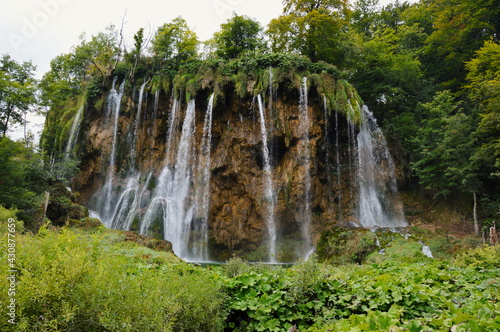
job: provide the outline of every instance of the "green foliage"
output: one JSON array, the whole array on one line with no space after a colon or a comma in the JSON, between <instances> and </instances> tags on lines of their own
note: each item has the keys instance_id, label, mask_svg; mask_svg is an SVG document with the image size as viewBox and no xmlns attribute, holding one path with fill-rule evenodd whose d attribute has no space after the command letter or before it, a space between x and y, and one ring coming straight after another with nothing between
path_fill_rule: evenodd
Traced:
<instances>
[{"instance_id":1,"label":"green foliage","mask_svg":"<svg viewBox=\"0 0 500 332\"><path fill-rule=\"evenodd\" d=\"M466 73L464 64L471 59L476 51L490 38L497 38L500 26L499 20L500 12L500 6L497 1L479 0L438 0L430 2L430 6L433 10L433 30L426 41L425 54L424 60L433 76L448 89L455 91L463 84Z\"/></svg>"},{"instance_id":2,"label":"green foliage","mask_svg":"<svg viewBox=\"0 0 500 332\"><path fill-rule=\"evenodd\" d=\"M20 214L33 214L39 203L39 195L44 188L37 169L39 163L39 159L27 149L26 149L22 143L12 141L5 136L0 139L0 173L4 175L0 179L0 204L9 209L16 208Z\"/></svg>"},{"instance_id":3,"label":"green foliage","mask_svg":"<svg viewBox=\"0 0 500 332\"><path fill-rule=\"evenodd\" d=\"M454 259L454 264L461 267L467 267L479 269L500 269L500 246L482 246L477 248L466 251L459 255Z\"/></svg>"},{"instance_id":4,"label":"green foliage","mask_svg":"<svg viewBox=\"0 0 500 332\"><path fill-rule=\"evenodd\" d=\"M14 60L8 55L4 53L0 60L0 134L4 137L10 125L16 123L24 123L24 114L30 111L31 107L35 104L36 99L35 94L36 84L34 78L34 72L36 67L30 62L19 63Z\"/></svg>"},{"instance_id":5,"label":"green foliage","mask_svg":"<svg viewBox=\"0 0 500 332\"><path fill-rule=\"evenodd\" d=\"M152 51L162 64L167 61L171 61L178 65L182 62L194 59L197 55L198 40L196 35L188 26L186 21L182 17L177 17L171 23L167 23L160 27L153 39L152 44Z\"/></svg>"},{"instance_id":6,"label":"green foliage","mask_svg":"<svg viewBox=\"0 0 500 332\"><path fill-rule=\"evenodd\" d=\"M271 273L250 271L227 280L227 291L230 296L229 301L231 312L227 320L227 327L235 331L283 331L295 324L301 331L395 331L450 330L454 325L459 328L466 328L474 325L480 330L497 331L500 327L495 317L499 309L498 296L495 291L498 286L498 270L484 270L479 274L468 268L447 267L440 263L432 263L408 265L401 263L390 263L351 267L345 266L334 269L312 262L306 262L291 269Z\"/></svg>"},{"instance_id":7,"label":"green foliage","mask_svg":"<svg viewBox=\"0 0 500 332\"><path fill-rule=\"evenodd\" d=\"M438 195L448 195L453 189L458 189L464 192L477 190L476 172L471 162L471 154L474 150L474 141L470 139L474 126L473 118L467 116L460 107L460 103L456 103L449 90L437 94L433 102L423 105L426 112L426 117L416 135L415 144L417 148L417 161L413 164L413 168L424 187Z\"/></svg>"},{"instance_id":8,"label":"green foliage","mask_svg":"<svg viewBox=\"0 0 500 332\"><path fill-rule=\"evenodd\" d=\"M347 45L351 35L344 32L345 28L348 24L348 19L349 13L347 1L337 0L322 1L300 0L284 1L284 13L279 17L271 20L267 33L270 39L272 52L282 52L300 54L307 56L314 62L321 60L337 65L342 66L346 60L345 58Z\"/></svg>"},{"instance_id":9,"label":"green foliage","mask_svg":"<svg viewBox=\"0 0 500 332\"><path fill-rule=\"evenodd\" d=\"M479 148L475 150L474 154L472 158L474 162L488 180L493 181L498 185L500 177L500 107L500 44L488 40L481 49L477 51L476 57L465 65L468 71L467 78L469 82L468 88L470 98L477 103L480 115L480 120L476 130Z\"/></svg>"},{"instance_id":10,"label":"green foliage","mask_svg":"<svg viewBox=\"0 0 500 332\"><path fill-rule=\"evenodd\" d=\"M321 237L317 246L317 252L320 260L333 264L363 263L368 255L377 250L376 241L376 235L372 232L359 229L353 229L349 230L343 228L337 227L322 233Z\"/></svg>"},{"instance_id":11,"label":"green foliage","mask_svg":"<svg viewBox=\"0 0 500 332\"><path fill-rule=\"evenodd\" d=\"M20 219L19 221L16 215L18 211L14 208L7 209L1 205L0 206L0 234L6 234L7 232L7 226L9 223L9 219L14 219L15 229L15 233L18 234L22 234L24 231L24 224Z\"/></svg>"},{"instance_id":12,"label":"green foliage","mask_svg":"<svg viewBox=\"0 0 500 332\"><path fill-rule=\"evenodd\" d=\"M224 59L231 59L239 57L243 55L250 56L262 51L265 45L262 34L262 29L259 23L247 17L234 14L233 17L221 25L221 30L213 35L215 49L215 54Z\"/></svg>"},{"instance_id":13,"label":"green foliage","mask_svg":"<svg viewBox=\"0 0 500 332\"><path fill-rule=\"evenodd\" d=\"M36 237L22 236L18 238L17 253L17 279L17 325L19 331L65 331L69 330L104 331L220 331L225 313L222 306L224 299L217 277L209 271L182 263L170 253L156 252L129 242L116 241L113 231L98 232L91 235L79 234L67 229L57 232L43 227ZM3 296L0 301L2 305L1 313L4 317L8 299ZM2 261L5 260L5 242L0 243ZM3 268L1 286L6 287L7 279ZM7 322L3 319L0 330L8 329Z\"/></svg>"}]
</instances>

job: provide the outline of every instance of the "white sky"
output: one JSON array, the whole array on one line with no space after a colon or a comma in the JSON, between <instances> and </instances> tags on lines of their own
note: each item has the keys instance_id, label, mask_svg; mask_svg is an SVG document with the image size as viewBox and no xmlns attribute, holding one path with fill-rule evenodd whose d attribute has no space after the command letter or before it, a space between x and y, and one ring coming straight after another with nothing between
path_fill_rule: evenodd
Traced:
<instances>
[{"instance_id":1,"label":"white sky","mask_svg":"<svg viewBox=\"0 0 500 332\"><path fill-rule=\"evenodd\" d=\"M80 34L85 32L87 39L101 31L111 23L119 28L125 15L124 37L128 38L127 48L132 48L133 36L141 27L145 27L145 34L154 33L159 26L172 21L176 16L182 16L202 41L209 39L232 14L245 15L260 22L262 26L266 26L272 18L278 17L282 12L282 0L120 0L0 0L0 54L8 53L17 61L32 61L37 67L37 79L50 69L50 61L59 54L70 52L71 47L78 44ZM42 128L44 118L28 116L29 128L38 136ZM23 138L23 129L18 127L9 132L9 136L14 139Z\"/></svg>"},{"instance_id":2,"label":"white sky","mask_svg":"<svg viewBox=\"0 0 500 332\"><path fill-rule=\"evenodd\" d=\"M176 16L182 16L202 41L209 39L232 14L245 15L260 22L264 28L271 19L279 16L282 12L282 0L139 0L0 0L0 54L8 53L17 61L31 60L37 67L36 77L39 78L50 69L50 61L57 55L70 52L71 47L79 43L79 35L85 31L87 38L103 30L111 23L119 28L125 15L124 37L128 38L128 48L132 48L132 37L141 27L145 27L145 35L150 31L152 35L160 25L171 22ZM22 137L22 132L9 135L16 139ZM36 132L42 129L39 125L32 130ZM382 4L391 0L380 0Z\"/></svg>"},{"instance_id":3,"label":"white sky","mask_svg":"<svg viewBox=\"0 0 500 332\"><path fill-rule=\"evenodd\" d=\"M38 78L50 69L50 60L59 54L69 52L72 46L80 43L78 38L82 31L86 33L87 38L105 29L111 22L119 28L124 14L126 24L124 28L124 34L129 40L127 45L129 49L133 46L130 40L140 27L144 27L146 32L151 28L151 34L164 23L171 22L176 16L182 16L197 34L200 40L208 40L234 12L240 15L246 15L266 26L272 18L277 17L282 13L282 4L280 0L125 0L0 0L0 54L9 53L16 61L32 60L38 68Z\"/></svg>"}]
</instances>

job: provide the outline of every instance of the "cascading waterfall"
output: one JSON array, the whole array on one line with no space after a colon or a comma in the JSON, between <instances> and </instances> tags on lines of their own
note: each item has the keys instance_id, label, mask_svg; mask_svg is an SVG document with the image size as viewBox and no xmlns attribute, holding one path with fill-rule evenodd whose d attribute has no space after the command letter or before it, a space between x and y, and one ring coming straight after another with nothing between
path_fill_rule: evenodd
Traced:
<instances>
[{"instance_id":1,"label":"cascading waterfall","mask_svg":"<svg viewBox=\"0 0 500 332\"><path fill-rule=\"evenodd\" d=\"M329 112L327 104L327 98L324 94L323 96L323 108L324 114L323 112L324 122L324 145L326 148L325 154L325 158L327 178L327 182L331 187L332 183L330 156L330 150L328 149L329 141L329 129L328 124L329 116ZM329 196L331 197L332 193L331 189L329 192Z\"/></svg>"},{"instance_id":2,"label":"cascading waterfall","mask_svg":"<svg viewBox=\"0 0 500 332\"><path fill-rule=\"evenodd\" d=\"M341 179L341 171L340 158L339 137L339 129L338 112L335 112L335 129L336 135L335 139L336 159L337 178L338 194L338 205L339 217L339 221L341 220L343 216L342 209L342 200Z\"/></svg>"},{"instance_id":3,"label":"cascading waterfall","mask_svg":"<svg viewBox=\"0 0 500 332\"><path fill-rule=\"evenodd\" d=\"M130 157L130 171L136 168L137 162L137 141L138 133L140 125L141 115L142 104L144 92L145 87L148 81L144 81L140 88L139 92L137 108L136 117L134 124L132 135L129 145L131 146Z\"/></svg>"},{"instance_id":4,"label":"cascading waterfall","mask_svg":"<svg viewBox=\"0 0 500 332\"><path fill-rule=\"evenodd\" d=\"M139 184L140 174L136 172L136 174L128 176L127 181L125 187L119 194L116 204L109 222L111 228L120 229L127 229L127 217L135 211L135 207L137 199L137 195Z\"/></svg>"},{"instance_id":5,"label":"cascading waterfall","mask_svg":"<svg viewBox=\"0 0 500 332\"><path fill-rule=\"evenodd\" d=\"M360 224L364 227L374 228L383 227L391 228L408 226L403 211L402 206L398 199L393 160L388 150L384 136L377 124L373 115L365 105L361 112L362 119L359 133L357 137L358 147L358 193L359 197L358 208L358 216Z\"/></svg>"},{"instance_id":6,"label":"cascading waterfall","mask_svg":"<svg viewBox=\"0 0 500 332\"><path fill-rule=\"evenodd\" d=\"M304 247L304 257L307 259L314 250L311 237L311 210L310 206L311 194L311 183L310 164L311 154L310 150L309 127L308 102L307 78L303 77L300 89L299 110L300 131L303 136L301 140L301 145L299 149L300 157L304 170L304 178L303 182L304 188L303 206L301 211L302 215L301 231L305 242Z\"/></svg>"},{"instance_id":7,"label":"cascading waterfall","mask_svg":"<svg viewBox=\"0 0 500 332\"><path fill-rule=\"evenodd\" d=\"M192 172L191 167L192 146L194 134L195 116L195 101L191 100L188 104L183 124L181 137L179 142L175 165L174 169L170 169L168 159L160 175L158 184L154 191L152 200L147 210L141 225L141 233L146 234L156 220L162 223L164 238L172 243L174 252L181 258L189 258L189 238L191 226L194 215L194 204L190 204L188 200L191 187L191 178ZM175 123L175 113L171 122Z\"/></svg>"},{"instance_id":8,"label":"cascading waterfall","mask_svg":"<svg viewBox=\"0 0 500 332\"><path fill-rule=\"evenodd\" d=\"M105 183L102 191L104 196L100 199L101 207L98 212L104 223L108 226L110 226L111 220L111 210L114 203L113 195L112 194L116 163L116 150L119 118L120 114L121 103L124 91L125 79L121 84L118 92L114 89L114 85L108 97L108 113L110 117L113 113L114 115L112 148Z\"/></svg>"},{"instance_id":9,"label":"cascading waterfall","mask_svg":"<svg viewBox=\"0 0 500 332\"><path fill-rule=\"evenodd\" d=\"M210 176L211 154L212 130L212 116L214 97L214 93L210 96L204 123L198 162L198 182L196 188L196 195L197 221L194 227L194 231L196 238L192 239L193 247L191 259L199 261L208 261L208 222L209 214L210 192Z\"/></svg>"},{"instance_id":10,"label":"cascading waterfall","mask_svg":"<svg viewBox=\"0 0 500 332\"><path fill-rule=\"evenodd\" d=\"M209 98L203 125L196 126L195 101L189 101L184 112L180 108L180 101L172 96L168 124L159 115L160 92L154 92L154 104L147 106L154 112L145 114L142 101L147 95L145 81L139 89L136 109L130 122L120 122L121 101L124 93L124 81L115 89L116 78L108 95L106 112L107 120L102 126L110 133L111 151L108 155L105 180L101 191L94 195L90 205L108 227L126 230L137 230L143 234L163 238L171 242L176 255L188 261L208 261L209 218L216 210L210 212L211 199L214 188L210 188L211 176L220 176L217 170L212 174L212 151L216 151L214 157L214 165L220 163L220 151L212 149L213 111L214 93ZM314 138L318 129L323 130L328 184L335 188L339 222L343 217L342 206L348 207L348 200L357 201L352 210L358 219L357 225L370 228L385 227L393 228L406 226L394 179L394 166L381 132L367 107L351 109L347 112L345 155L350 167L351 187L345 187L341 180L341 171L347 176L341 162L340 132L344 130L339 123L340 113L329 114L327 97L323 96L324 125L315 126L308 103L308 81L304 77L299 88L298 117L289 116L298 125L292 130L300 136L291 147L296 149L294 176L298 181L293 184L294 196L298 205L290 205L295 216L291 218L300 230L300 235L285 231L284 236L300 241L295 254L306 259L315 251L312 236L312 185ZM262 191L261 202L262 224L265 229L264 244L267 248L267 262L277 262L277 233L278 217L288 217L281 208L274 182L280 180L281 174L273 174L273 168L282 169L281 158L289 158L287 148L280 145L282 127L293 123L283 118L281 104L273 105L272 68L269 72L269 105L267 110L262 94L257 95L252 127L259 122L260 138L254 136L251 141L263 144L254 151L262 156ZM138 160L139 135L145 134L145 124L150 125L146 134L155 139L157 128L166 128L163 165L159 168L140 169ZM75 114L66 151L72 151L68 146L74 145L83 109ZM127 139L129 150L118 153L121 139ZM245 125L243 115L240 111L240 122L227 119L234 126ZM236 232L244 233L246 225L241 221L235 227ZM221 141L219 123L214 132L216 142ZM147 156L158 158L154 143ZM353 119L360 112L359 130ZM120 162L124 162L127 167L118 173ZM215 218L213 226L217 229L219 220ZM213 178L212 182L217 184L220 178ZM319 219L322 205L318 205ZM277 145L273 153L273 143Z\"/></svg>"},{"instance_id":11,"label":"cascading waterfall","mask_svg":"<svg viewBox=\"0 0 500 332\"><path fill-rule=\"evenodd\" d=\"M78 110L74 117L74 119L71 128L70 133L67 144L66 146L64 159L67 160L69 159L74 148L76 143L76 140L79 134L81 120L82 120L84 106L82 105Z\"/></svg>"},{"instance_id":12,"label":"cascading waterfall","mask_svg":"<svg viewBox=\"0 0 500 332\"><path fill-rule=\"evenodd\" d=\"M264 174L263 178L264 196L263 202L266 207L267 212L265 217L268 234L268 246L269 262L276 262L276 228L274 212L275 206L275 199L272 176L270 160L270 155L268 147L268 143L266 126L266 122L261 95L257 95L259 111L260 121L260 126L262 137L262 151L264 163Z\"/></svg>"}]
</instances>

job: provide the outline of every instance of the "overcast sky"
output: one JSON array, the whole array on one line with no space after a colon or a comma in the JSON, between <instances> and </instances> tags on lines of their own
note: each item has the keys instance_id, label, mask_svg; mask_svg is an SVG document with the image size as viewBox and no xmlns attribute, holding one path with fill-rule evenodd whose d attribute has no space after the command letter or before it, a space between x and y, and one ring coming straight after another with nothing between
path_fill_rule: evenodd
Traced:
<instances>
[{"instance_id":1,"label":"overcast sky","mask_svg":"<svg viewBox=\"0 0 500 332\"><path fill-rule=\"evenodd\" d=\"M240 15L246 15L266 26L272 18L277 17L282 13L282 4L280 0L132 0L0 0L0 54L8 53L16 60L32 60L38 68L39 77L49 69L50 60L59 54L69 52L71 47L79 43L79 36L83 31L89 37L105 29L111 23L120 28L122 19L125 15L124 35L129 38L129 49L134 33L143 26L146 32L150 29L153 34L162 23L171 22L176 16L182 16L197 34L200 40L208 40L234 12Z\"/></svg>"},{"instance_id":2,"label":"overcast sky","mask_svg":"<svg viewBox=\"0 0 500 332\"><path fill-rule=\"evenodd\" d=\"M209 39L234 12L240 15L246 15L260 22L262 26L266 26L272 18L278 17L282 12L282 0L138 0L0 0L0 54L8 53L17 61L31 60L37 67L37 79L50 69L50 61L57 55L70 52L72 46L79 43L80 33L86 33L87 38L101 31L111 23L120 28L123 16L125 16L124 34L128 39L128 49L132 47L132 37L139 28L144 27L146 34L150 31L152 35L160 25L171 22L176 16L182 16L202 41ZM29 121L31 130L38 134L42 128L43 119L30 117ZM10 136L15 139L23 138L22 127L10 132Z\"/></svg>"}]
</instances>

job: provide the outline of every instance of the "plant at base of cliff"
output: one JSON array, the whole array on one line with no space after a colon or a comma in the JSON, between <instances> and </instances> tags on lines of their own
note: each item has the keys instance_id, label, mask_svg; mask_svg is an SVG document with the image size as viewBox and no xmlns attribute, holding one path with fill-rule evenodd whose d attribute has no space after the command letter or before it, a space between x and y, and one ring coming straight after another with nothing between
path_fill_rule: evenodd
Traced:
<instances>
[{"instance_id":1,"label":"plant at base of cliff","mask_svg":"<svg viewBox=\"0 0 500 332\"><path fill-rule=\"evenodd\" d=\"M115 241L111 231L103 229L91 235L82 231L76 232L66 228L56 231L42 227L43 236L32 237L25 235L18 237L18 265L16 302L18 306L17 320L22 331L57 331L70 330L93 331L221 331L225 313L222 306L225 297L220 291L219 280L209 270L205 270L182 263L170 253L154 251L131 242ZM0 271L1 278L0 286L7 287L6 270ZM5 240L0 245L0 259L6 259ZM0 322L0 330L9 330L5 320ZM3 296L0 300L1 306L6 308L8 299ZM5 309L0 309L2 315L6 314Z\"/></svg>"}]
</instances>

